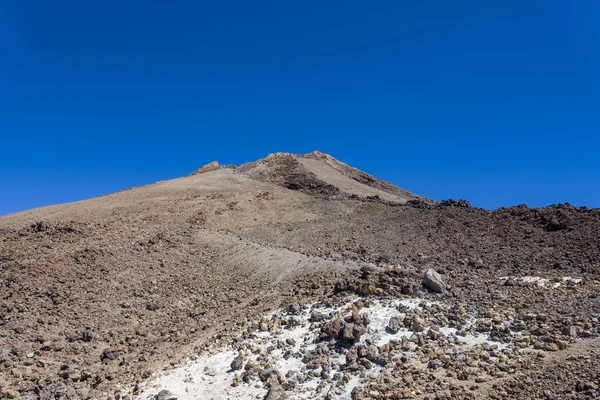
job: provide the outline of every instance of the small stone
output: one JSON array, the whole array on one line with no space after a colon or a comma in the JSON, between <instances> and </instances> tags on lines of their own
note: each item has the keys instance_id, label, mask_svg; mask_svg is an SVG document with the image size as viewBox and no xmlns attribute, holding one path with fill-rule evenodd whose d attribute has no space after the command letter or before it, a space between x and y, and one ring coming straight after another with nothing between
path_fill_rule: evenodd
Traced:
<instances>
[{"instance_id":1,"label":"small stone","mask_svg":"<svg viewBox=\"0 0 600 400\"><path fill-rule=\"evenodd\" d=\"M231 370L235 371L240 370L243 368L244 364L242 359L240 358L235 358L230 365L231 369Z\"/></svg>"},{"instance_id":2,"label":"small stone","mask_svg":"<svg viewBox=\"0 0 600 400\"><path fill-rule=\"evenodd\" d=\"M272 368L266 368L268 369L264 369L259 372L259 377L263 382L267 381L270 377L279 375L278 374L278 372L276 369Z\"/></svg>"},{"instance_id":3,"label":"small stone","mask_svg":"<svg viewBox=\"0 0 600 400\"><path fill-rule=\"evenodd\" d=\"M283 388L279 385L273 384L269 389L269 390L263 399L264 400L286 400L289 398L288 397L285 393Z\"/></svg>"},{"instance_id":4,"label":"small stone","mask_svg":"<svg viewBox=\"0 0 600 400\"><path fill-rule=\"evenodd\" d=\"M113 348L108 348L104 350L101 357L101 360L113 360L117 359L119 354L117 349Z\"/></svg>"},{"instance_id":5,"label":"small stone","mask_svg":"<svg viewBox=\"0 0 600 400\"><path fill-rule=\"evenodd\" d=\"M249 371L254 370L258 368L258 365L252 362L247 362L244 368L244 370L248 372Z\"/></svg>"},{"instance_id":6,"label":"small stone","mask_svg":"<svg viewBox=\"0 0 600 400\"><path fill-rule=\"evenodd\" d=\"M412 321L411 328L412 331L417 332L421 332L424 330L425 326L425 321L421 318L417 316L415 316Z\"/></svg>"},{"instance_id":7,"label":"small stone","mask_svg":"<svg viewBox=\"0 0 600 400\"><path fill-rule=\"evenodd\" d=\"M319 312L313 311L309 319L310 322L321 322L328 318L327 317L325 314Z\"/></svg>"},{"instance_id":8,"label":"small stone","mask_svg":"<svg viewBox=\"0 0 600 400\"><path fill-rule=\"evenodd\" d=\"M235 387L236 387L242 384L243 382L242 377L238 374L236 374L233 379L232 386Z\"/></svg>"},{"instance_id":9,"label":"small stone","mask_svg":"<svg viewBox=\"0 0 600 400\"><path fill-rule=\"evenodd\" d=\"M562 331L563 335L568 336L572 338L576 338L577 336L577 330L575 326L565 326Z\"/></svg>"},{"instance_id":10,"label":"small stone","mask_svg":"<svg viewBox=\"0 0 600 400\"><path fill-rule=\"evenodd\" d=\"M300 305L301 304L295 303L288 305L288 313L293 314L298 314L302 309Z\"/></svg>"},{"instance_id":11,"label":"small stone","mask_svg":"<svg viewBox=\"0 0 600 400\"><path fill-rule=\"evenodd\" d=\"M359 357L368 359L369 361L373 362L377 362L378 360L378 356L379 352L377 347L373 345L370 345L366 346L362 346L358 347L357 352Z\"/></svg>"},{"instance_id":12,"label":"small stone","mask_svg":"<svg viewBox=\"0 0 600 400\"><path fill-rule=\"evenodd\" d=\"M164 389L166 390L161 390L155 397L156 400L177 400L177 396L176 396L168 390Z\"/></svg>"},{"instance_id":13,"label":"small stone","mask_svg":"<svg viewBox=\"0 0 600 400\"><path fill-rule=\"evenodd\" d=\"M388 323L387 329L389 333L396 334L400 330L401 326L401 322L399 318L397 317L391 317Z\"/></svg>"}]
</instances>

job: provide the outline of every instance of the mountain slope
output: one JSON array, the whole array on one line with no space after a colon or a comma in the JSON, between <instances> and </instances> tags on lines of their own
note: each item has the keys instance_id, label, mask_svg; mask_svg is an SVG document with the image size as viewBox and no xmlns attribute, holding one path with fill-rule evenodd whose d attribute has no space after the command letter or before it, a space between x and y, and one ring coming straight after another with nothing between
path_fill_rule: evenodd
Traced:
<instances>
[{"instance_id":1,"label":"mountain slope","mask_svg":"<svg viewBox=\"0 0 600 400\"><path fill-rule=\"evenodd\" d=\"M198 349L240 329L269 311L288 304L355 294L380 297L406 295L463 307L482 314L501 308L515 320L525 320L530 313L545 313L547 336L563 338L562 326L578 326L585 340L598 336L599 298L591 295L598 291L600 212L563 205L534 210L523 206L490 211L470 208L467 203L447 202L438 203L421 198L346 165L325 154L316 152L302 156L279 153L239 167L214 165L188 176L74 203L46 207L0 217L0 382L7 398L18 392L21 398L109 398L117 390L130 391L135 383L196 353ZM518 285L497 285L499 277L512 276L579 277L585 284L547 292L546 288ZM439 295L420 289L420 275L432 266L449 282L450 290Z\"/></svg>"}]
</instances>

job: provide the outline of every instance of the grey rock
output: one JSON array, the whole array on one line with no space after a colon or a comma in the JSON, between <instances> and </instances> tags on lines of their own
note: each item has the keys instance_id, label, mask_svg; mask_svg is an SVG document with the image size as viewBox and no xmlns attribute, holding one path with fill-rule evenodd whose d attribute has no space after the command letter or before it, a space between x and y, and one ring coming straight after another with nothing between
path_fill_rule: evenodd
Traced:
<instances>
[{"instance_id":1,"label":"grey rock","mask_svg":"<svg viewBox=\"0 0 600 400\"><path fill-rule=\"evenodd\" d=\"M342 332L342 336L343 340L347 341L352 343L358 341L364 332L365 330L364 326L359 325L352 323L346 323L343 328Z\"/></svg>"},{"instance_id":2,"label":"grey rock","mask_svg":"<svg viewBox=\"0 0 600 400\"><path fill-rule=\"evenodd\" d=\"M275 376L278 375L278 371L274 368L266 368L268 369L264 369L259 372L259 377L263 382L268 380L271 376Z\"/></svg>"},{"instance_id":3,"label":"grey rock","mask_svg":"<svg viewBox=\"0 0 600 400\"><path fill-rule=\"evenodd\" d=\"M419 288L415 285L411 283L407 283L401 286L401 290L402 294L415 296L416 295L418 294L419 290Z\"/></svg>"},{"instance_id":4,"label":"grey rock","mask_svg":"<svg viewBox=\"0 0 600 400\"><path fill-rule=\"evenodd\" d=\"M401 322L399 318L397 317L391 317L388 323L387 329L389 333L395 334L400 330L401 326Z\"/></svg>"},{"instance_id":5,"label":"grey rock","mask_svg":"<svg viewBox=\"0 0 600 400\"><path fill-rule=\"evenodd\" d=\"M327 315L314 311L311 314L309 321L312 322L321 322L327 319Z\"/></svg>"},{"instance_id":6,"label":"grey rock","mask_svg":"<svg viewBox=\"0 0 600 400\"><path fill-rule=\"evenodd\" d=\"M428 367L433 370L437 369L443 366L443 364L440 360L434 359L432 360L430 360L428 364Z\"/></svg>"},{"instance_id":7,"label":"grey rock","mask_svg":"<svg viewBox=\"0 0 600 400\"><path fill-rule=\"evenodd\" d=\"M286 395L284 390L282 386L278 385L272 385L267 393L263 399L264 400L287 400L289 397Z\"/></svg>"},{"instance_id":8,"label":"grey rock","mask_svg":"<svg viewBox=\"0 0 600 400\"><path fill-rule=\"evenodd\" d=\"M373 345L370 345L366 346L359 346L357 349L358 356L362 358L365 358L372 362L377 362L378 358L379 352L377 347Z\"/></svg>"},{"instance_id":9,"label":"grey rock","mask_svg":"<svg viewBox=\"0 0 600 400\"><path fill-rule=\"evenodd\" d=\"M425 286L434 292L438 293L442 293L445 288L445 284L440 274L434 270L430 268L425 273L422 282L424 286Z\"/></svg>"},{"instance_id":10,"label":"grey rock","mask_svg":"<svg viewBox=\"0 0 600 400\"><path fill-rule=\"evenodd\" d=\"M346 365L351 366L349 365L353 365L358 359L357 349L355 348L353 348L348 351L345 356L346 358Z\"/></svg>"},{"instance_id":11,"label":"grey rock","mask_svg":"<svg viewBox=\"0 0 600 400\"><path fill-rule=\"evenodd\" d=\"M230 365L231 369L231 370L235 371L240 370L242 369L244 365L243 360L239 358L235 358Z\"/></svg>"},{"instance_id":12,"label":"grey rock","mask_svg":"<svg viewBox=\"0 0 600 400\"><path fill-rule=\"evenodd\" d=\"M414 316L414 317L411 324L411 330L413 330L415 332L422 332L425 328L425 322L422 318L418 316Z\"/></svg>"},{"instance_id":13,"label":"grey rock","mask_svg":"<svg viewBox=\"0 0 600 400\"><path fill-rule=\"evenodd\" d=\"M300 305L301 304L295 303L288 305L288 313L293 314L298 314L302 309Z\"/></svg>"},{"instance_id":14,"label":"grey rock","mask_svg":"<svg viewBox=\"0 0 600 400\"><path fill-rule=\"evenodd\" d=\"M168 390L164 389L166 390L161 390L155 397L156 400L177 400L177 396L176 396Z\"/></svg>"},{"instance_id":15,"label":"grey rock","mask_svg":"<svg viewBox=\"0 0 600 400\"><path fill-rule=\"evenodd\" d=\"M577 330L575 326L564 326L562 330L563 335L573 337L571 338L575 338L579 335L577 335Z\"/></svg>"},{"instance_id":16,"label":"grey rock","mask_svg":"<svg viewBox=\"0 0 600 400\"><path fill-rule=\"evenodd\" d=\"M117 349L113 348L108 348L104 350L101 357L101 360L114 360L118 358L119 354Z\"/></svg>"},{"instance_id":17,"label":"grey rock","mask_svg":"<svg viewBox=\"0 0 600 400\"><path fill-rule=\"evenodd\" d=\"M37 232L46 232L50 230L50 226L46 222L42 221L36 223L32 226L34 231Z\"/></svg>"}]
</instances>

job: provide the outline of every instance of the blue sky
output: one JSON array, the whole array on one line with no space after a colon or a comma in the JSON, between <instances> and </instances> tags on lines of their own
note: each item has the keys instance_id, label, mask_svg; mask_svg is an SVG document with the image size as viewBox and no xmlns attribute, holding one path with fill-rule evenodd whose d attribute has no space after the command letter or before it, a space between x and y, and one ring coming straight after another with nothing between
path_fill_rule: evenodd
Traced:
<instances>
[{"instance_id":1,"label":"blue sky","mask_svg":"<svg viewBox=\"0 0 600 400\"><path fill-rule=\"evenodd\" d=\"M560 1L359 1L218 1L47 1L7 0L0 3L0 215L43 205L83 199L130 187L181 176L210 161L240 164L279 150L297 153L319 150L413 192L436 199L465 198L477 206L489 208L524 203L537 207L565 201L600 208L600 7L598 0Z\"/></svg>"}]
</instances>

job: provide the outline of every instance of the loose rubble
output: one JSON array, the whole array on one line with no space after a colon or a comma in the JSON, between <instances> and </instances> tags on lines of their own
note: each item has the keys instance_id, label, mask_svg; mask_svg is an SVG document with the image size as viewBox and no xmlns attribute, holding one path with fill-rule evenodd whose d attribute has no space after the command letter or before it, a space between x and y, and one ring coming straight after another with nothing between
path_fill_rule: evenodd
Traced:
<instances>
[{"instance_id":1,"label":"loose rubble","mask_svg":"<svg viewBox=\"0 0 600 400\"><path fill-rule=\"evenodd\" d=\"M455 390L469 396L470 385L485 382L494 377L513 374L521 369L526 361L524 356L532 351L536 344L529 336L519 332L521 322L511 315L493 314L479 315L471 313L464 307L451 307L443 303L417 298L385 300L357 296L301 306L297 304L269 314L246 330L219 346L212 346L188 363L176 369L159 374L140 385L139 399L152 399L167 390L179 399L274 399L284 395L291 399L380 399L383 393L391 393L387 398L412 398L432 390L442 390L454 381Z\"/></svg>"}]
</instances>

